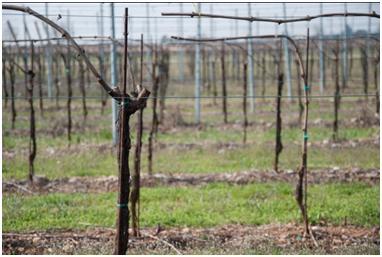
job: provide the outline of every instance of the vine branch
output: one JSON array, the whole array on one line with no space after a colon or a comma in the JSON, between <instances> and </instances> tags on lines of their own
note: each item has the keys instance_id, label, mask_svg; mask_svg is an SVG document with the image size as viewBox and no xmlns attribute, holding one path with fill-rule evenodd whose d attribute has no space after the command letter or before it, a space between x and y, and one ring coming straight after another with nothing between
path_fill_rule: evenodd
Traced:
<instances>
[{"instance_id":1,"label":"vine branch","mask_svg":"<svg viewBox=\"0 0 382 257\"><path fill-rule=\"evenodd\" d=\"M243 20L251 22L257 21L266 22L270 22L280 24L296 22L307 21L311 21L311 20L323 17L350 17L348 16L357 17L369 17L380 18L380 15L375 12L369 13L347 13L349 12L341 13L332 13L316 15L311 16L307 15L307 16L301 18L281 19L276 19L256 17L251 16L249 17L238 16L222 15L202 13L192 12L190 13L162 13L162 16L188 16L192 18L197 17L219 18L228 19L239 20Z\"/></svg>"}]
</instances>

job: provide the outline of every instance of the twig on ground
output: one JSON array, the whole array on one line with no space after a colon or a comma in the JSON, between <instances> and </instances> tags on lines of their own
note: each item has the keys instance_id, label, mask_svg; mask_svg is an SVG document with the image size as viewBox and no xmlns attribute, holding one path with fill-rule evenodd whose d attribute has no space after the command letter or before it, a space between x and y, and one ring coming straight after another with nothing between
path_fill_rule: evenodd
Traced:
<instances>
[{"instance_id":1,"label":"twig on ground","mask_svg":"<svg viewBox=\"0 0 382 257\"><path fill-rule=\"evenodd\" d=\"M2 182L7 185L12 186L22 191L26 192L30 194L36 194L32 191L31 191L24 187L20 185L14 183L8 182Z\"/></svg>"},{"instance_id":2,"label":"twig on ground","mask_svg":"<svg viewBox=\"0 0 382 257\"><path fill-rule=\"evenodd\" d=\"M174 250L177 254L182 255L182 254L175 246L164 240L159 238L159 237L154 236L149 234L141 233L143 236L146 236L159 241L165 244Z\"/></svg>"}]
</instances>

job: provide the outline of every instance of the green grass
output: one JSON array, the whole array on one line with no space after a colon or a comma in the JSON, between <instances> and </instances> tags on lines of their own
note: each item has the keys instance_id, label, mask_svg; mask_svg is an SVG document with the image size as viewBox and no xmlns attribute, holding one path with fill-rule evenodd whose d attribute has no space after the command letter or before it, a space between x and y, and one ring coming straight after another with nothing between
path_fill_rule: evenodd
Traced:
<instances>
[{"instance_id":1,"label":"green grass","mask_svg":"<svg viewBox=\"0 0 382 257\"><path fill-rule=\"evenodd\" d=\"M285 183L259 183L242 186L217 183L199 187L143 188L141 200L141 226L150 227L160 224L166 226L176 226L209 227L226 224L253 224L282 223L300 220L300 215L293 196L293 186ZM21 231L74 228L84 228L89 224L110 227L114 226L116 193L88 194L55 194L21 197L14 194L10 195L3 195L3 231ZM347 219L348 224L367 226L375 226L379 224L379 186L372 187L362 184L352 183L354 184L336 184L314 185L309 188L309 207L310 219L313 224L323 221L335 224L342 224Z\"/></svg>"},{"instance_id":2,"label":"green grass","mask_svg":"<svg viewBox=\"0 0 382 257\"><path fill-rule=\"evenodd\" d=\"M160 142L175 143L183 143L204 142L208 143L215 142L234 142L239 143L242 141L243 133L240 125L236 128L232 128L225 130L220 129L215 126L207 127L200 131L194 129L196 128L185 129L158 134L158 139ZM344 139L351 140L369 138L377 135L380 129L375 127L363 128L345 127L347 128L339 128L339 138ZM255 128L249 128L247 132L247 137L250 142L259 143L270 142L274 142L275 138L275 128L269 128L271 129ZM322 127L311 125L309 128L310 141L321 141L327 139L331 139L332 135L332 128ZM297 140L300 141L302 137L302 133L300 128L283 128L282 133L282 138L283 142L292 142Z\"/></svg>"},{"instance_id":3,"label":"green grass","mask_svg":"<svg viewBox=\"0 0 382 257\"><path fill-rule=\"evenodd\" d=\"M271 169L274 161L274 150L272 146L266 145L252 145L248 147L231 150L224 149L224 152L219 152L219 149L212 150L210 149L195 149L182 152L176 149L162 150L162 152L158 153L154 163L155 170L162 173L200 173L223 172L231 172L255 169ZM328 168L336 166L343 168L357 167L368 168L375 168L379 167L379 147L361 146L356 148L336 149L314 148L309 150L308 161L309 169ZM295 169L300 163L300 153L301 147L297 145L286 146L280 157L280 168L285 169ZM145 168L145 161L142 166Z\"/></svg>"},{"instance_id":4,"label":"green grass","mask_svg":"<svg viewBox=\"0 0 382 257\"><path fill-rule=\"evenodd\" d=\"M231 149L221 149L207 145L201 148L195 148L188 150L180 150L176 148L166 148L155 152L153 165L154 173L201 173L234 172L257 169L264 170L273 168L274 156L274 148L268 144L251 144L250 146ZM58 156L52 155L44 156L38 153L35 163L35 174L47 176L49 179L74 176L89 176L116 175L117 169L117 163L116 154L110 151L100 152L95 149L85 147L82 152L74 151L60 155L60 150L57 151ZM308 164L309 169L316 169L336 167L344 168L361 167L366 168L379 168L379 146L359 146L355 148L348 148L338 149L309 147ZM3 158L3 179L25 179L28 173L28 155L17 155L13 159ZM280 157L280 169L295 169L300 163L300 146L293 144L284 144L284 149ZM147 149L145 146L142 153L142 173L147 172ZM130 166L133 162L133 151L130 151Z\"/></svg>"},{"instance_id":5,"label":"green grass","mask_svg":"<svg viewBox=\"0 0 382 257\"><path fill-rule=\"evenodd\" d=\"M117 161L116 156L109 153L100 154L99 152L89 150L89 152L75 153L66 154L62 156L58 157L51 156L36 158L35 165L35 173L38 175L44 175L51 179L63 177L80 176L93 176L112 175L116 175L117 167ZM28 172L28 160L26 155L24 158L17 158L9 160L3 159L3 178L25 179Z\"/></svg>"},{"instance_id":6,"label":"green grass","mask_svg":"<svg viewBox=\"0 0 382 257\"><path fill-rule=\"evenodd\" d=\"M227 143L232 142L241 144L243 135L242 128L240 127L227 130L223 130L218 127L208 127L200 131L190 128L186 128L176 131L158 133L158 141L162 143ZM109 127L99 126L99 129L95 131L88 131L84 132L78 131L72 133L72 145L80 142L91 143L111 143L112 135ZM368 128L339 128L339 137L343 139L352 140L370 138L379 133L379 128L373 127ZM275 128L272 128L264 130L260 128L249 128L247 134L248 142L257 144L266 143L273 143L275 139ZM37 146L42 149L49 147L66 147L68 144L66 129L63 135L55 137L43 134L37 134ZM13 136L3 135L3 148L7 150L27 149L29 136ZM310 141L320 141L331 138L333 129L320 127L311 126L309 129ZM295 141L301 141L302 133L299 128L284 128L282 131L282 139L284 143L289 143ZM148 132L146 129L143 136L143 142L147 142ZM131 137L134 142L135 133L132 133Z\"/></svg>"}]
</instances>

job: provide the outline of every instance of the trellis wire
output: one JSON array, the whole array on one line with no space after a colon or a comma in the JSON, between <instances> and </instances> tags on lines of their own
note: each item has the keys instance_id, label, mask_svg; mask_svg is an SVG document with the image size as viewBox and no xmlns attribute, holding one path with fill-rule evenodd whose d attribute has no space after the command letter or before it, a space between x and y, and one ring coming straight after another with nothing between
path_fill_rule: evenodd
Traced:
<instances>
[{"instance_id":1,"label":"trellis wire","mask_svg":"<svg viewBox=\"0 0 382 257\"><path fill-rule=\"evenodd\" d=\"M168 99L195 99L197 98L202 99L212 99L216 98L223 99L221 98L232 99L243 99L243 96L237 95L238 96L232 95L234 96L198 96L200 97L192 96L166 96L163 98ZM341 95L341 97L349 98L358 97L376 97L376 95L374 94L344 94L346 95ZM247 100L249 98L256 98L260 99L265 98L276 98L280 96L274 95L269 95L261 96L257 95L259 96L246 96ZM313 98L317 99L322 98L332 98L336 96L334 95L310 95L309 98ZM3 100L8 99L20 100L29 98L21 96L19 97L2 97ZM102 99L102 96L87 96L84 98L89 99ZM289 96L281 96L281 98L299 98L299 96L297 95L293 95ZM49 97L44 95L43 99L56 99L56 97L55 96ZM83 99L83 97L81 96L72 96L71 99ZM58 96L59 99L68 99L68 97L66 96ZM155 98L158 99L162 97L150 97L152 96L146 98L151 99ZM36 96L34 99L39 99L41 98ZM112 97L117 99L123 97ZM146 97L142 97L143 100Z\"/></svg>"}]
</instances>

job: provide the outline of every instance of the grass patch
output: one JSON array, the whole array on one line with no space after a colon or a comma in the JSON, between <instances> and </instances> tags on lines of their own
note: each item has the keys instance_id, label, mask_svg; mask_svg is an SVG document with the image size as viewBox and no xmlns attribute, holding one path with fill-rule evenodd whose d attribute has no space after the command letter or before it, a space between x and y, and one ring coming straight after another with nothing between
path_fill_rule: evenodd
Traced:
<instances>
[{"instance_id":1,"label":"grass patch","mask_svg":"<svg viewBox=\"0 0 382 257\"><path fill-rule=\"evenodd\" d=\"M278 222L283 223L300 220L300 215L293 196L293 186L285 183L259 183L242 186L215 183L199 187L143 188L141 202L141 226L146 227L155 226L159 223L165 226L176 226L209 227L226 224L264 224ZM3 231L21 231L54 229L83 228L88 224L110 227L114 226L116 193L88 194L62 194L57 193L47 195L23 197L15 195L3 195ZM346 216L348 224L367 226L375 226L379 224L379 186L372 187L362 184L328 184L324 185L312 185L309 190L309 208L310 219L313 224L320 221L324 221L335 224L342 224Z\"/></svg>"},{"instance_id":2,"label":"grass patch","mask_svg":"<svg viewBox=\"0 0 382 257\"><path fill-rule=\"evenodd\" d=\"M248 146L231 149L224 148L220 149L208 145L204 147L181 151L176 148L165 148L154 152L153 173L201 173L234 172L257 169L262 170L270 169L274 161L274 149L272 145L266 144L252 144ZM89 148L88 151L66 153L58 156L52 155L46 156L39 152L35 161L35 174L46 176L51 179L63 177L78 176L90 176L117 175L117 161L116 154L109 151L101 153L94 149ZM348 148L338 149L313 147L309 149L308 162L309 169L316 169L336 167L344 168L361 167L366 169L371 168L379 168L379 146L361 146L354 148ZM28 172L28 158L26 154L20 154L12 158L3 158L3 179L26 179ZM280 157L280 169L296 169L300 163L300 146L295 144L285 145ZM148 171L147 148L144 146L142 154L142 172L144 173ZM132 166L134 154L131 150L130 158Z\"/></svg>"},{"instance_id":3,"label":"grass patch","mask_svg":"<svg viewBox=\"0 0 382 257\"><path fill-rule=\"evenodd\" d=\"M270 169L274 161L274 150L271 145L253 145L236 149L219 149L211 147L195 148L185 151L174 148L165 148L154 153L154 172L159 173L201 173L234 172L257 169L261 170ZM35 174L46 176L51 179L74 176L90 176L117 175L117 163L116 154L111 152L101 153L94 149L88 151L67 153L59 156L44 156L38 153L35 163ZM366 168L379 168L379 146L360 146L356 148L333 149L319 148L313 148L309 149L308 163L309 169L316 169L336 167L344 168L361 167ZM26 179L28 172L28 155L17 155L13 158L3 158L3 179ZM280 158L280 169L295 169L300 163L300 146L296 145L285 146ZM147 149L144 148L142 154L142 173L147 172ZM133 152L130 156L131 166L133 162Z\"/></svg>"},{"instance_id":4,"label":"grass patch","mask_svg":"<svg viewBox=\"0 0 382 257\"><path fill-rule=\"evenodd\" d=\"M155 154L154 170L163 173L202 173L225 172L231 172L255 169L270 169L274 161L274 148L270 145L250 145L252 146L232 150L226 149L214 149L208 148L187 150L187 152L182 152L176 149L165 149ZM367 146L360 146L355 149L351 148L340 149L314 148L309 149L308 162L309 169L329 168L337 166L343 168L359 167L366 168L379 168L379 149L377 146L373 147ZM300 155L301 147L297 145L286 145L280 157L280 168L285 169L294 169L300 165ZM143 167L145 171L146 163L143 160Z\"/></svg>"}]
</instances>

